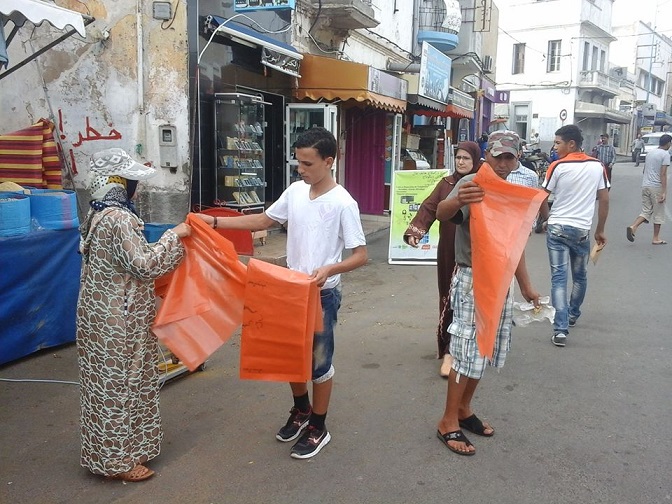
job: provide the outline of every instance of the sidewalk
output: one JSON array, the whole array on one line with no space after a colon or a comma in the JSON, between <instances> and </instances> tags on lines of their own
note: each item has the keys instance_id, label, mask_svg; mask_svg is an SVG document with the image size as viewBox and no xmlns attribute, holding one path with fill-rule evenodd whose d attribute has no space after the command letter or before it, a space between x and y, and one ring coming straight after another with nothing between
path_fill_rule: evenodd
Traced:
<instances>
[{"instance_id":1,"label":"sidewalk","mask_svg":"<svg viewBox=\"0 0 672 504\"><path fill-rule=\"evenodd\" d=\"M258 238L254 240L254 255L250 256L240 255L240 260L245 263L249 262L250 257L286 267L286 242L287 234L284 228L280 227L276 229L269 229L267 238L263 246ZM390 227L390 215L384 215L380 216L374 215L362 215L361 219L364 233L367 239L367 241L377 233L382 232Z\"/></svg>"}]
</instances>

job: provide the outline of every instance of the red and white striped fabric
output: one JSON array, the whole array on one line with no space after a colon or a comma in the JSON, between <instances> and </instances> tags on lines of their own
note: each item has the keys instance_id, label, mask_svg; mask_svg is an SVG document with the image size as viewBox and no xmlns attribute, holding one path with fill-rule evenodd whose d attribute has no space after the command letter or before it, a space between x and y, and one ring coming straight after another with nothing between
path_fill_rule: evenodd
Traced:
<instances>
[{"instance_id":1,"label":"red and white striped fabric","mask_svg":"<svg viewBox=\"0 0 672 504\"><path fill-rule=\"evenodd\" d=\"M0 136L0 182L10 181L25 186L52 189L62 189L62 166L53 134L54 126L50 121L41 118L37 123L27 128Z\"/></svg>"}]
</instances>

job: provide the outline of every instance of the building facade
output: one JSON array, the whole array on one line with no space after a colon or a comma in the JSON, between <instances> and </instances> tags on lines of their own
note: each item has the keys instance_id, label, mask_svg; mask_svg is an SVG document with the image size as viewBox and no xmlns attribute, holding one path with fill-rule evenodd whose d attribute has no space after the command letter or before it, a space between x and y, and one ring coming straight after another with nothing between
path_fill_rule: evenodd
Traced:
<instances>
[{"instance_id":1,"label":"building facade","mask_svg":"<svg viewBox=\"0 0 672 504\"><path fill-rule=\"evenodd\" d=\"M58 5L95 17L84 39L72 38L1 82L0 104L8 111L2 132L17 130L44 117L54 121L68 179L87 201L88 161L94 152L111 147L122 147L142 162L160 167L158 176L144 183L139 207L144 219L153 222L179 222L190 209L222 205L243 211L250 207L260 208L277 198L293 179L292 141L298 133L317 124L330 128L339 141L335 177L356 197L363 213L384 214L392 171L401 167L400 142L404 125L416 124L433 135L433 167L447 166L439 134L453 142L472 137L485 127L492 115L491 96L494 85L488 76L495 58L496 8L489 0L481 14L468 0L331 0L248 1L148 2L121 0L116 2L57 0ZM44 26L18 34L22 42L11 45L10 58L42 45L42 36L52 35L50 27ZM431 61L429 44L447 58ZM423 65L435 81L428 86L421 73ZM463 31L470 40L460 45Z\"/></svg>"},{"instance_id":2,"label":"building facade","mask_svg":"<svg viewBox=\"0 0 672 504\"><path fill-rule=\"evenodd\" d=\"M630 85L610 75L611 44L617 39L612 35L611 18L612 0L575 0L532 2L520 0L500 0L500 22L502 30L498 47L497 74L497 90L509 91L510 103L498 106L498 112L508 114L507 126L520 134L521 138L530 138L535 132L540 135L542 149L548 151L551 147L555 131L564 124L576 124L581 127L584 137L584 148L589 151L597 142L601 133L610 132L616 146L620 144L621 128L631 124L632 113L619 110L616 98Z\"/></svg>"},{"instance_id":3,"label":"building facade","mask_svg":"<svg viewBox=\"0 0 672 504\"><path fill-rule=\"evenodd\" d=\"M637 20L632 24L614 27L614 34L619 39L613 43L612 60L618 73L628 75L634 82L632 110L635 115L632 131L645 133L666 130L672 126L672 119L669 100L670 100L669 80L672 56L672 39L655 31L649 24Z\"/></svg>"}]
</instances>

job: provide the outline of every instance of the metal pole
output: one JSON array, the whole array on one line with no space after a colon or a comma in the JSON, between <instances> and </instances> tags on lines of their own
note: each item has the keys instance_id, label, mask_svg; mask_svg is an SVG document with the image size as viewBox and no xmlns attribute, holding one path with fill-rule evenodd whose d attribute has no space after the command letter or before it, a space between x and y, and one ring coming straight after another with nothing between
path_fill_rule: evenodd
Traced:
<instances>
[{"instance_id":1,"label":"metal pole","mask_svg":"<svg viewBox=\"0 0 672 504\"><path fill-rule=\"evenodd\" d=\"M653 81L652 76L652 65L653 63L656 44L654 40L655 38L655 28L653 28L651 32L652 39L651 44L651 53L649 59L648 79L649 81L647 87L646 103L648 104L650 96L651 85Z\"/></svg>"}]
</instances>

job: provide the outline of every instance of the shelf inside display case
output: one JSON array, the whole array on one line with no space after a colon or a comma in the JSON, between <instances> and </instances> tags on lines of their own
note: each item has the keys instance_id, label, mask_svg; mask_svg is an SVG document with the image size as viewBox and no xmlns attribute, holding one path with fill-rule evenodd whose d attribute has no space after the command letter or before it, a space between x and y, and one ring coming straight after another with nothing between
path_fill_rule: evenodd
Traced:
<instances>
[{"instance_id":1,"label":"shelf inside display case","mask_svg":"<svg viewBox=\"0 0 672 504\"><path fill-rule=\"evenodd\" d=\"M264 133L266 126L264 115L264 104L260 96L235 93L215 94L215 119L216 153L216 203L237 209L264 206L266 181L265 171Z\"/></svg>"}]
</instances>

